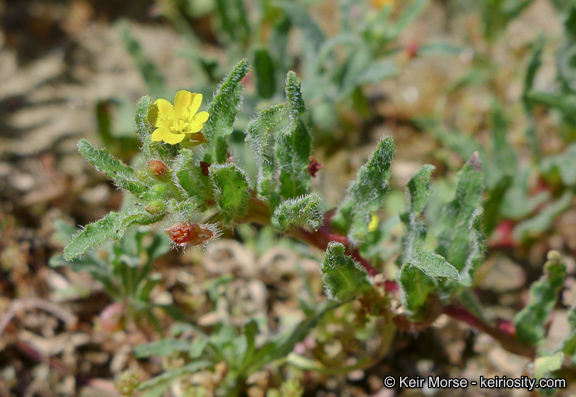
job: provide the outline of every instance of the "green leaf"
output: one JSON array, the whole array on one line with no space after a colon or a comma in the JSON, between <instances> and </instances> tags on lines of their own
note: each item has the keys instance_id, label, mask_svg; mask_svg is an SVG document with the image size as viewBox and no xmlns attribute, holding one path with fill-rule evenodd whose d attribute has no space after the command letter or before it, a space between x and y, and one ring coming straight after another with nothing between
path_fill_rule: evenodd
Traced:
<instances>
[{"instance_id":1,"label":"green leaf","mask_svg":"<svg viewBox=\"0 0 576 397\"><path fill-rule=\"evenodd\" d=\"M259 48L254 51L254 61L253 65L254 69L254 74L256 82L256 86L258 93L262 98L267 99L271 98L276 93L276 72L274 63L270 54L266 48Z\"/></svg>"},{"instance_id":2,"label":"green leaf","mask_svg":"<svg viewBox=\"0 0 576 397\"><path fill-rule=\"evenodd\" d=\"M541 160L540 166L543 172L550 173L556 170L560 176L564 185L567 186L572 186L576 185L576 144L571 144L564 153L547 157Z\"/></svg>"},{"instance_id":3,"label":"green leaf","mask_svg":"<svg viewBox=\"0 0 576 397\"><path fill-rule=\"evenodd\" d=\"M120 240L124 234L131 226L138 225L148 225L160 221L165 215L164 213L152 215L142 209L138 209L121 212L122 213L111 212L104 217L97 221L88 225L73 237L69 244L64 248L64 258L68 261L84 254L87 250L100 244L108 240Z\"/></svg>"},{"instance_id":4,"label":"green leaf","mask_svg":"<svg viewBox=\"0 0 576 397\"><path fill-rule=\"evenodd\" d=\"M123 235L123 231L121 227L122 219L121 215L115 212L111 212L99 220L86 226L86 227L73 237L69 244L64 248L64 256L65 260L69 261L84 254L88 249L100 244L107 240L118 240Z\"/></svg>"},{"instance_id":5,"label":"green leaf","mask_svg":"<svg viewBox=\"0 0 576 397\"><path fill-rule=\"evenodd\" d=\"M140 384L137 390L141 391L164 384L168 383L177 378L185 375L192 374L200 370L211 366L212 365L211 361L207 360L198 360L183 366L179 368L174 369L163 372L162 374Z\"/></svg>"},{"instance_id":6,"label":"green leaf","mask_svg":"<svg viewBox=\"0 0 576 397\"><path fill-rule=\"evenodd\" d=\"M514 228L513 235L516 240L521 241L527 238L544 233L545 231L549 229L556 217L563 213L570 207L573 197L573 193L567 190L559 199L540 210L535 216L520 223Z\"/></svg>"},{"instance_id":7,"label":"green leaf","mask_svg":"<svg viewBox=\"0 0 576 397\"><path fill-rule=\"evenodd\" d=\"M555 378L552 373L562 368L562 366L564 359L564 352L558 352L552 355L537 358L534 363L534 375L537 380ZM557 389L548 388L544 389L540 388L537 388L538 393L542 395L550 396L554 394Z\"/></svg>"},{"instance_id":8,"label":"green leaf","mask_svg":"<svg viewBox=\"0 0 576 397\"><path fill-rule=\"evenodd\" d=\"M530 196L529 188L530 168L526 168L520 170L515 174L511 184L506 191L500 208L500 211L503 217L510 219L520 219L524 218L534 211L542 204L549 200L551 194L547 191L540 193L534 196Z\"/></svg>"},{"instance_id":9,"label":"green leaf","mask_svg":"<svg viewBox=\"0 0 576 397\"><path fill-rule=\"evenodd\" d=\"M315 327L322 316L329 311L338 307L343 303L337 302L325 302L319 306L313 314L301 322L295 327L291 331L280 334L271 341L262 346L251 358L244 372L244 373L249 374L256 372L266 364L285 357L293 351L295 345L305 339L311 329Z\"/></svg>"},{"instance_id":10,"label":"green leaf","mask_svg":"<svg viewBox=\"0 0 576 397\"><path fill-rule=\"evenodd\" d=\"M399 17L397 21L394 26L394 39L417 18L428 4L428 0L415 0Z\"/></svg>"},{"instance_id":11,"label":"green leaf","mask_svg":"<svg viewBox=\"0 0 576 397\"><path fill-rule=\"evenodd\" d=\"M430 185L430 177L435 167L430 165L425 165L410 180L407 185L407 194L409 201L408 206L408 210L401 215L401 220L406 226L407 230L402 243L403 247L402 252L398 259L399 265L403 265L412 259L417 248L423 245L427 234L427 228L425 224L418 219L422 213L427 203L432 192Z\"/></svg>"},{"instance_id":12,"label":"green leaf","mask_svg":"<svg viewBox=\"0 0 576 397\"><path fill-rule=\"evenodd\" d=\"M166 97L166 90L164 80L156 67L146 56L139 42L131 35L127 21L123 20L118 25L119 32L124 45L152 95L157 98L161 98Z\"/></svg>"},{"instance_id":13,"label":"green leaf","mask_svg":"<svg viewBox=\"0 0 576 397\"><path fill-rule=\"evenodd\" d=\"M407 229L402 241L402 252L397 261L401 268L398 281L402 291L401 299L403 304L413 317L419 317L419 310L426 306L429 294L432 290L434 286L433 280L427 275L415 266L410 265L409 262L413 259L418 248L424 244L427 232L427 228L425 224L418 219L423 211L427 203L432 192L430 185L430 177L435 167L430 165L425 165L410 180L407 185L408 209L400 216Z\"/></svg>"},{"instance_id":14,"label":"green leaf","mask_svg":"<svg viewBox=\"0 0 576 397\"><path fill-rule=\"evenodd\" d=\"M502 105L498 101L494 101L492 109L492 136L493 138L492 149L495 165L496 163L501 174L508 176L514 175L517 171L517 157L512 145L508 141L506 135L508 130L507 123Z\"/></svg>"},{"instance_id":15,"label":"green leaf","mask_svg":"<svg viewBox=\"0 0 576 397\"><path fill-rule=\"evenodd\" d=\"M414 266L430 277L437 278L445 278L453 280L459 280L459 273L457 269L449 263L441 256L435 253L419 247L416 250L414 255L408 264L410 266Z\"/></svg>"},{"instance_id":16,"label":"green leaf","mask_svg":"<svg viewBox=\"0 0 576 397\"><path fill-rule=\"evenodd\" d=\"M134 353L137 358L154 357L165 357L177 352L188 352L192 343L188 340L176 339L164 339L158 341L136 346L134 350Z\"/></svg>"},{"instance_id":17,"label":"green leaf","mask_svg":"<svg viewBox=\"0 0 576 397\"><path fill-rule=\"evenodd\" d=\"M330 299L343 302L354 298L370 290L371 286L366 276L366 272L351 258L345 254L345 249L342 244L335 242L329 242L321 267L321 271L323 276L323 280L327 294Z\"/></svg>"},{"instance_id":18,"label":"green leaf","mask_svg":"<svg viewBox=\"0 0 576 397\"><path fill-rule=\"evenodd\" d=\"M307 226L316 230L323 224L323 214L320 197L313 193L302 197L287 200L277 207L273 214L272 221L273 226L282 231L286 230L293 227L300 227Z\"/></svg>"},{"instance_id":19,"label":"green leaf","mask_svg":"<svg viewBox=\"0 0 576 397\"><path fill-rule=\"evenodd\" d=\"M536 74L541 65L541 57L544 46L544 37L541 33L533 46L533 50L528 65L524 82L524 88L522 96L522 101L527 117L528 125L525 133L528 139L532 153L537 158L539 158L541 154L540 146L536 132L536 120L533 112L534 108L534 104L528 99L528 94L533 88Z\"/></svg>"},{"instance_id":20,"label":"green leaf","mask_svg":"<svg viewBox=\"0 0 576 397\"><path fill-rule=\"evenodd\" d=\"M223 163L227 161L227 153L228 145L227 140L233 129L233 125L237 115L240 110L242 98L242 80L248 72L249 68L248 61L244 59L237 64L231 73L227 76L219 87L215 96L208 109L210 117L204 125L204 130L207 140L205 146L204 161L208 163Z\"/></svg>"},{"instance_id":21,"label":"green leaf","mask_svg":"<svg viewBox=\"0 0 576 397\"><path fill-rule=\"evenodd\" d=\"M422 315L421 310L426 306L430 292L434 289L434 284L433 280L417 267L413 266L409 263L405 263L402 267L398 276L398 282L401 289L401 302L410 314L412 318L418 319Z\"/></svg>"},{"instance_id":22,"label":"green leaf","mask_svg":"<svg viewBox=\"0 0 576 397\"><path fill-rule=\"evenodd\" d=\"M222 213L226 215L228 219L239 219L245 214L247 201L250 199L249 186L247 178L244 172L233 163L220 165L212 165L210 168L210 176L214 189L214 195L217 202L218 208Z\"/></svg>"},{"instance_id":23,"label":"green leaf","mask_svg":"<svg viewBox=\"0 0 576 397\"><path fill-rule=\"evenodd\" d=\"M135 118L135 123L136 131L138 135L142 141L151 133L150 129L150 125L148 121L148 113L150 109L152 101L150 96L143 96L138 102L136 107Z\"/></svg>"},{"instance_id":24,"label":"green leaf","mask_svg":"<svg viewBox=\"0 0 576 397\"><path fill-rule=\"evenodd\" d=\"M322 31L318 25L312 18L309 13L304 10L298 3L280 1L275 4L280 8L283 9L290 19L293 24L299 28L302 32L306 42L309 42L314 50L318 51L325 39L325 37Z\"/></svg>"},{"instance_id":25,"label":"green leaf","mask_svg":"<svg viewBox=\"0 0 576 397\"><path fill-rule=\"evenodd\" d=\"M176 174L178 184L187 195L200 203L211 197L212 189L209 178L203 175L200 166L195 164L192 151L188 149L181 149L179 154L175 162Z\"/></svg>"},{"instance_id":26,"label":"green leaf","mask_svg":"<svg viewBox=\"0 0 576 397\"><path fill-rule=\"evenodd\" d=\"M361 240L368 231L368 228L372 215L384 205L385 196L389 188L388 181L391 174L390 168L394 155L394 143L392 137L386 137L379 144L366 163L359 170L355 180L348 189L346 197L338 209L334 217L334 224L335 228L348 235L352 240L357 241Z\"/></svg>"},{"instance_id":27,"label":"green leaf","mask_svg":"<svg viewBox=\"0 0 576 397\"><path fill-rule=\"evenodd\" d=\"M472 286L474 280L474 276L478 268L482 263L484 259L484 253L486 249L486 238L483 229L483 210L480 206L474 212L470 221L470 228L471 238L468 255L464 266L459 273L459 280L460 284L466 287Z\"/></svg>"},{"instance_id":28,"label":"green leaf","mask_svg":"<svg viewBox=\"0 0 576 397\"><path fill-rule=\"evenodd\" d=\"M283 104L273 106L262 111L257 118L251 121L248 125L246 132L246 139L256 163L257 169L257 190L259 194L270 199L275 193L277 183L275 174L276 168L274 154L274 134L273 130L282 120L287 110L287 106Z\"/></svg>"},{"instance_id":29,"label":"green leaf","mask_svg":"<svg viewBox=\"0 0 576 397\"><path fill-rule=\"evenodd\" d=\"M476 254L472 243L476 237L475 233L472 229L474 223L474 219L478 214L477 210L481 205L483 198L483 177L481 164L478 153L475 153L465 165L458 175L456 190L454 199L446 204L441 214L438 235L438 243L437 252L458 270L462 270L466 267L469 257Z\"/></svg>"},{"instance_id":30,"label":"green leaf","mask_svg":"<svg viewBox=\"0 0 576 397\"><path fill-rule=\"evenodd\" d=\"M562 344L561 350L570 358L574 364L576 361L576 303L570 309L567 317L570 330L569 334Z\"/></svg>"},{"instance_id":31,"label":"green leaf","mask_svg":"<svg viewBox=\"0 0 576 397\"><path fill-rule=\"evenodd\" d=\"M380 83L384 80L395 76L399 73L399 69L397 65L390 61L375 61L366 68L363 73L358 79L356 83L359 85Z\"/></svg>"},{"instance_id":32,"label":"green leaf","mask_svg":"<svg viewBox=\"0 0 576 397\"><path fill-rule=\"evenodd\" d=\"M300 82L294 72L289 72L287 76L286 87L286 92L288 100L288 108L291 119L290 126L278 134L276 141L275 149L276 157L280 171L279 179L280 181L280 188L279 193L285 199L294 198L309 193L311 182L311 177L308 171L309 160L311 148L311 137L303 120L302 115L306 109L300 88Z\"/></svg>"},{"instance_id":33,"label":"green leaf","mask_svg":"<svg viewBox=\"0 0 576 397\"><path fill-rule=\"evenodd\" d=\"M78 144L79 150L83 157L87 160L98 170L107 174L108 177L112 179L117 186L130 192L136 195L140 194L146 191L147 187L138 179L133 169L112 156L104 150L94 148L86 139L81 139Z\"/></svg>"},{"instance_id":34,"label":"green leaf","mask_svg":"<svg viewBox=\"0 0 576 397\"><path fill-rule=\"evenodd\" d=\"M517 339L535 346L541 343L545 337L545 326L553 309L556 304L559 292L563 285L566 269L562 256L557 251L551 251L548 255L548 260L544 266L544 275L530 287L530 302L515 316L514 321L516 328Z\"/></svg>"}]
</instances>

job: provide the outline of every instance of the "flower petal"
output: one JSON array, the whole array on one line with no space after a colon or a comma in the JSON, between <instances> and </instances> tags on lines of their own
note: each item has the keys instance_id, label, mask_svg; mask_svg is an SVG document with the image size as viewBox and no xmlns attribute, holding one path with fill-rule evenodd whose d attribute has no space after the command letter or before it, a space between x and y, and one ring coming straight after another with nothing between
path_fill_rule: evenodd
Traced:
<instances>
[{"instance_id":1,"label":"flower petal","mask_svg":"<svg viewBox=\"0 0 576 397\"><path fill-rule=\"evenodd\" d=\"M193 117L199 109L202 103L203 98L203 94L191 94L193 95L192 100L190 107L190 112L189 117Z\"/></svg>"},{"instance_id":2,"label":"flower petal","mask_svg":"<svg viewBox=\"0 0 576 397\"><path fill-rule=\"evenodd\" d=\"M209 113L205 111L203 111L198 113L192 118L192 122L195 123L205 123L209 118Z\"/></svg>"},{"instance_id":3,"label":"flower petal","mask_svg":"<svg viewBox=\"0 0 576 397\"><path fill-rule=\"evenodd\" d=\"M185 134L173 134L169 129L165 128L157 128L153 133L151 137L151 141L163 141L173 145L181 142L185 138Z\"/></svg>"},{"instance_id":4,"label":"flower petal","mask_svg":"<svg viewBox=\"0 0 576 397\"><path fill-rule=\"evenodd\" d=\"M164 99L159 99L154 102L153 106L157 107L159 115L161 114L166 116L170 118L174 118L174 107L171 103Z\"/></svg>"},{"instance_id":5,"label":"flower petal","mask_svg":"<svg viewBox=\"0 0 576 397\"><path fill-rule=\"evenodd\" d=\"M189 108L192 104L193 99L196 94L190 92L185 90L181 90L176 93L174 104L175 114L178 119L184 119Z\"/></svg>"}]
</instances>

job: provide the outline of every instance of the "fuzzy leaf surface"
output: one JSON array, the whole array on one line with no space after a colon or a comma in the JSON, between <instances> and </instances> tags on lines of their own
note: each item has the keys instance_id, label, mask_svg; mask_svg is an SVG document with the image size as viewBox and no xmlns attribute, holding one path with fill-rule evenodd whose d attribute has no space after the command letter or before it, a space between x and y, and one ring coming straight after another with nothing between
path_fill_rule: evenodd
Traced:
<instances>
[{"instance_id":1,"label":"fuzzy leaf surface","mask_svg":"<svg viewBox=\"0 0 576 397\"><path fill-rule=\"evenodd\" d=\"M563 259L559 253L555 251L551 251L548 255L548 260L544 266L544 275L530 287L530 303L526 306L515 316L514 321L518 339L526 343L533 345L539 344L545 337L545 326L553 309L556 304L558 298L558 294L563 285L566 269Z\"/></svg>"},{"instance_id":2,"label":"fuzzy leaf surface","mask_svg":"<svg viewBox=\"0 0 576 397\"><path fill-rule=\"evenodd\" d=\"M104 173L114 181L115 185L136 195L145 192L147 188L137 177L133 169L112 156L106 150L97 149L86 140L82 139L78 144L79 150L83 157L87 160L98 170Z\"/></svg>"},{"instance_id":3,"label":"fuzzy leaf surface","mask_svg":"<svg viewBox=\"0 0 576 397\"><path fill-rule=\"evenodd\" d=\"M434 287L434 283L432 279L417 267L409 264L415 254L417 249L423 245L427 234L427 227L419 218L425 207L432 192L430 184L430 177L435 167L430 165L425 165L412 177L407 186L408 209L400 216L407 229L402 242L403 249L401 254L398 259L398 263L401 268L398 281L402 291L401 299L403 304L413 316L418 316L418 310L425 306L430 292Z\"/></svg>"},{"instance_id":4,"label":"fuzzy leaf surface","mask_svg":"<svg viewBox=\"0 0 576 397\"><path fill-rule=\"evenodd\" d=\"M321 267L321 271L323 276L323 280L328 297L333 300L340 301L346 301L354 298L369 290L371 286L366 276L366 272L350 257L345 254L345 249L342 244L335 242L329 242Z\"/></svg>"},{"instance_id":5,"label":"fuzzy leaf surface","mask_svg":"<svg viewBox=\"0 0 576 397\"><path fill-rule=\"evenodd\" d=\"M276 170L274 151L274 133L273 129L281 122L286 113L287 109L286 103L273 106L262 111L257 118L251 121L248 126L246 132L246 139L256 163L257 169L257 189L258 193L265 197L271 198L275 193L277 182L275 176L275 168Z\"/></svg>"},{"instance_id":6,"label":"fuzzy leaf surface","mask_svg":"<svg viewBox=\"0 0 576 397\"><path fill-rule=\"evenodd\" d=\"M483 181L482 168L478 154L476 152L465 165L458 175L455 198L446 204L442 212L438 233L438 245L437 252L459 271L465 268L470 255L477 255L472 244L476 236L472 229L474 222L474 218L478 215L477 210L481 205L483 198Z\"/></svg>"},{"instance_id":7,"label":"fuzzy leaf surface","mask_svg":"<svg viewBox=\"0 0 576 397\"><path fill-rule=\"evenodd\" d=\"M292 227L298 227L307 226L316 230L322 225L323 217L322 207L320 197L313 193L302 197L287 200L277 207L273 214L272 221L273 226L282 231Z\"/></svg>"},{"instance_id":8,"label":"fuzzy leaf surface","mask_svg":"<svg viewBox=\"0 0 576 397\"><path fill-rule=\"evenodd\" d=\"M346 197L338 209L334 217L334 226L342 232L347 234L355 241L361 240L368 231L368 227L373 213L380 209L384 202L386 194L389 188L388 180L391 174L390 168L394 155L394 143L392 137L386 137L379 144L366 163L362 166L358 172L355 180L348 189Z\"/></svg>"},{"instance_id":9,"label":"fuzzy leaf surface","mask_svg":"<svg viewBox=\"0 0 576 397\"><path fill-rule=\"evenodd\" d=\"M237 64L233 70L224 80L219 87L215 96L208 109L210 117L204 125L204 130L207 140L205 147L204 161L208 163L223 163L227 161L228 138L233 130L233 125L237 115L240 110L242 99L242 80L248 72L249 68L247 60L242 60Z\"/></svg>"},{"instance_id":10,"label":"fuzzy leaf surface","mask_svg":"<svg viewBox=\"0 0 576 397\"><path fill-rule=\"evenodd\" d=\"M210 176L214 189L214 195L218 205L218 209L230 219L241 218L245 213L247 201L250 197L249 186L245 173L233 163L223 165L212 165L210 168Z\"/></svg>"},{"instance_id":11,"label":"fuzzy leaf surface","mask_svg":"<svg viewBox=\"0 0 576 397\"><path fill-rule=\"evenodd\" d=\"M302 115L306 109L300 88L300 82L294 72L289 72L286 81L286 92L288 100L288 109L290 116L290 126L278 134L276 141L275 149L276 157L280 171L280 186L279 193L282 198L287 199L298 197L309 193L311 182L311 177L308 171L309 160L311 149L311 137L303 120Z\"/></svg>"}]
</instances>

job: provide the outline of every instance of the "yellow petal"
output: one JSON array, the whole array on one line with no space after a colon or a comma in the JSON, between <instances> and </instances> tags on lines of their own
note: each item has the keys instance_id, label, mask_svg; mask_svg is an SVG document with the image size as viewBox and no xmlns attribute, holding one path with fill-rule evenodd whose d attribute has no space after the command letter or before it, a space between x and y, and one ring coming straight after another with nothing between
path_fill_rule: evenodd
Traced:
<instances>
[{"instance_id":1,"label":"yellow petal","mask_svg":"<svg viewBox=\"0 0 576 397\"><path fill-rule=\"evenodd\" d=\"M188 127L187 132L188 133L195 133L201 131L203 127L203 123L194 122Z\"/></svg>"},{"instance_id":2,"label":"yellow petal","mask_svg":"<svg viewBox=\"0 0 576 397\"><path fill-rule=\"evenodd\" d=\"M194 116L199 109L202 103L203 98L203 94L191 94L193 95L192 100L190 107L190 116Z\"/></svg>"},{"instance_id":3,"label":"yellow petal","mask_svg":"<svg viewBox=\"0 0 576 397\"><path fill-rule=\"evenodd\" d=\"M174 104L175 114L178 119L185 119L188 108L192 105L193 99L197 94L194 94L188 91L182 90L177 92Z\"/></svg>"},{"instance_id":4,"label":"yellow petal","mask_svg":"<svg viewBox=\"0 0 576 397\"><path fill-rule=\"evenodd\" d=\"M157 128L153 133L151 139L153 141L163 141L172 145L179 143L185 138L185 134L173 134L169 129L165 128Z\"/></svg>"},{"instance_id":5,"label":"yellow petal","mask_svg":"<svg viewBox=\"0 0 576 397\"><path fill-rule=\"evenodd\" d=\"M157 107L159 113L171 118L174 118L174 108L172 104L166 100L164 99L159 99L154 102L153 106Z\"/></svg>"},{"instance_id":6,"label":"yellow petal","mask_svg":"<svg viewBox=\"0 0 576 397\"><path fill-rule=\"evenodd\" d=\"M195 123L205 123L209 118L209 113L205 111L203 111L198 113L192 118L192 121Z\"/></svg>"}]
</instances>

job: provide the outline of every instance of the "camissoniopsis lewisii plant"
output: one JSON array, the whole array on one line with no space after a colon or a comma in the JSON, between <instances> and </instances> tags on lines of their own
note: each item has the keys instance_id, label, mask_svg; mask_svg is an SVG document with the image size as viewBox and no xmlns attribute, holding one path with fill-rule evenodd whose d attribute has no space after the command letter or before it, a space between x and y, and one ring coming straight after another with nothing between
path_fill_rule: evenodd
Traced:
<instances>
[{"instance_id":1,"label":"camissoniopsis lewisii plant","mask_svg":"<svg viewBox=\"0 0 576 397\"><path fill-rule=\"evenodd\" d=\"M434 236L430 236L422 214L432 193L430 181L434 166L424 165L407 183L405 211L401 215L404 231L401 250L395 262L399 270L394 278L387 277L389 264L377 255L379 251L370 247L384 242L373 234L379 227L375 213L382 209L390 186L391 166L394 156L394 141L389 137L383 138L350 185L338 208L327 209L320 196L311 191L311 180L320 167L311 155L311 135L304 118L306 110L296 73L289 71L286 81L286 102L267 108L254 117L245 130L246 142L257 167L257 177L250 179L230 148L230 136L242 102L242 80L249 70L248 62L242 60L223 81L207 108L203 110L202 95L178 91L173 104L165 99L142 98L137 105L135 125L142 143L141 150L146 166L135 170L84 140L79 143L80 153L99 170L105 173L126 193L134 196L137 205L120 213L112 212L80 231L64 249L66 261L81 256L89 249L107 240L120 240L129 228L162 222L174 245L180 247L204 245L217 238L222 229L245 223L265 225L325 252L320 268L328 297L338 303L358 299L372 316L381 316L400 330L416 332L427 328L443 313L491 336L509 351L533 358L546 355L536 350L546 336L546 324L556 302L566 270L560 254L550 253L543 278L531 287L531 302L513 319L495 324L486 318L473 292L476 271L484 260L485 238L483 230L483 170L477 153L467 161L458 175L453 198L443 206ZM554 352L546 352L548 358L561 354L574 358L576 342L573 336ZM574 328L576 315L573 308L569 317Z\"/></svg>"}]
</instances>

